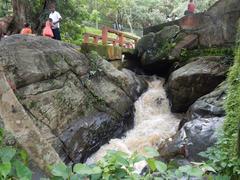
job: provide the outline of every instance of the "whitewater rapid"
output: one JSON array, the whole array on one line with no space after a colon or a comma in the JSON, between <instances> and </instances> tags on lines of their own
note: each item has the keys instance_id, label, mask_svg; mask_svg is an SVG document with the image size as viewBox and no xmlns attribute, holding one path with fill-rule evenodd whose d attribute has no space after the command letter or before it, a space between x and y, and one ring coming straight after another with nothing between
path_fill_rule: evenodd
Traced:
<instances>
[{"instance_id":1,"label":"whitewater rapid","mask_svg":"<svg viewBox=\"0 0 240 180\"><path fill-rule=\"evenodd\" d=\"M99 160L105 155L108 150L115 150L122 151L129 154L136 152L140 153L144 155L145 154L144 147L151 147L158 148L166 140L172 137L176 132L178 128L180 121L175 115L171 113L169 103L163 85L165 80L161 79L157 79L149 81L149 88L135 103L135 109L134 128L128 131L124 137L120 139L112 139L109 143L104 145L94 154L89 158L88 157L87 163L93 163Z\"/></svg>"}]
</instances>

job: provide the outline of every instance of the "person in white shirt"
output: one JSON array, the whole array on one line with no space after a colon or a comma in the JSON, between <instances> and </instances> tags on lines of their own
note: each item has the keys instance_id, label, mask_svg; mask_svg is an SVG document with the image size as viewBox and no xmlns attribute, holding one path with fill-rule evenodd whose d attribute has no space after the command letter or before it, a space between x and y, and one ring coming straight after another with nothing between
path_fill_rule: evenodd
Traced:
<instances>
[{"instance_id":1,"label":"person in white shirt","mask_svg":"<svg viewBox=\"0 0 240 180\"><path fill-rule=\"evenodd\" d=\"M60 14L60 13L55 10L55 6L53 3L50 7L50 9L48 9L52 12L49 15L49 19L50 17L53 21L53 24L52 29L54 36L53 38L57 40L61 40L60 29L60 23L59 23L62 19L61 15Z\"/></svg>"}]
</instances>

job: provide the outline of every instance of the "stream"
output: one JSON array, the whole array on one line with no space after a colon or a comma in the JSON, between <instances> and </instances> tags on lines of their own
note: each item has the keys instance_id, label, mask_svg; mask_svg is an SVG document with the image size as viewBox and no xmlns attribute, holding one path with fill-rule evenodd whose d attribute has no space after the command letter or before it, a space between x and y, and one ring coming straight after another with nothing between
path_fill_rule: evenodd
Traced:
<instances>
[{"instance_id":1,"label":"stream","mask_svg":"<svg viewBox=\"0 0 240 180\"><path fill-rule=\"evenodd\" d=\"M144 155L144 147L151 147L158 148L166 140L172 137L176 132L180 123L180 119L173 114L171 112L169 104L163 84L164 84L164 79L156 79L149 81L149 88L135 103L135 109L134 128L128 131L123 138L119 139L111 139L109 143L104 145L94 154L89 158L88 157L87 163L90 164L98 161L105 155L108 150L116 150L124 152L130 154L134 152L140 153Z\"/></svg>"}]
</instances>

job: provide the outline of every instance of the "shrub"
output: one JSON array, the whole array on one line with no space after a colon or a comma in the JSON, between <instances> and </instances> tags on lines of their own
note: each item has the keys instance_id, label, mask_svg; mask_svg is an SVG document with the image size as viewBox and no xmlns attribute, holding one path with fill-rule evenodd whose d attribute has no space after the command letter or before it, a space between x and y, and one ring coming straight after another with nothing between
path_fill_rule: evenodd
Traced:
<instances>
[{"instance_id":1,"label":"shrub","mask_svg":"<svg viewBox=\"0 0 240 180\"><path fill-rule=\"evenodd\" d=\"M28 157L26 152L23 150L17 149L13 147L4 145L3 140L4 136L3 129L0 129L0 179L14 179L31 180L32 178L32 173L26 165L28 161Z\"/></svg>"}]
</instances>

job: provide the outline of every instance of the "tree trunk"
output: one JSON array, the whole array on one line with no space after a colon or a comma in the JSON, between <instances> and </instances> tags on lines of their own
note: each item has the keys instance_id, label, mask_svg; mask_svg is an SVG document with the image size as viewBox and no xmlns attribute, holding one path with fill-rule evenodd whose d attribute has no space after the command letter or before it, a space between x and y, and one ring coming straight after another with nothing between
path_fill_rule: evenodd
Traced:
<instances>
[{"instance_id":1,"label":"tree trunk","mask_svg":"<svg viewBox=\"0 0 240 180\"><path fill-rule=\"evenodd\" d=\"M25 23L27 22L27 14L26 9L27 11L26 2L25 0L12 0L13 12L13 18L14 16L12 27L12 31L16 33L20 31L24 24Z\"/></svg>"}]
</instances>

